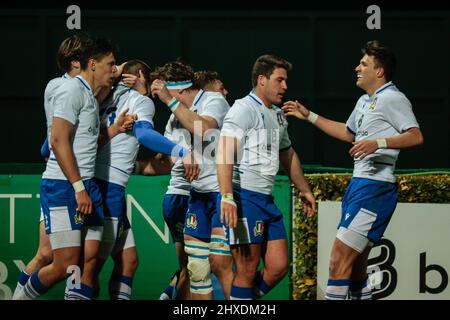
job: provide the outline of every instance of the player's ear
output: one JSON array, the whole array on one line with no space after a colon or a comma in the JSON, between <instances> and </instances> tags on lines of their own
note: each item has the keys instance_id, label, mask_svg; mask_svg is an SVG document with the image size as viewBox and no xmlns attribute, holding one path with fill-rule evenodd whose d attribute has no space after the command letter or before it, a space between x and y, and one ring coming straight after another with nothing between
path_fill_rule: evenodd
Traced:
<instances>
[{"instance_id":1,"label":"player's ear","mask_svg":"<svg viewBox=\"0 0 450 320\"><path fill-rule=\"evenodd\" d=\"M379 67L378 69L377 67L377 71L376 74L378 78L383 78L385 74L385 71L383 67Z\"/></svg>"},{"instance_id":2,"label":"player's ear","mask_svg":"<svg viewBox=\"0 0 450 320\"><path fill-rule=\"evenodd\" d=\"M92 58L88 60L88 65L89 69L92 69L90 70L95 71L96 61L96 60Z\"/></svg>"},{"instance_id":3,"label":"player's ear","mask_svg":"<svg viewBox=\"0 0 450 320\"><path fill-rule=\"evenodd\" d=\"M74 69L80 69L81 66L80 61L74 60L72 60L71 63L71 68Z\"/></svg>"},{"instance_id":4,"label":"player's ear","mask_svg":"<svg viewBox=\"0 0 450 320\"><path fill-rule=\"evenodd\" d=\"M257 83L261 86L264 86L265 85L266 77L263 75L259 75L257 79Z\"/></svg>"}]
</instances>

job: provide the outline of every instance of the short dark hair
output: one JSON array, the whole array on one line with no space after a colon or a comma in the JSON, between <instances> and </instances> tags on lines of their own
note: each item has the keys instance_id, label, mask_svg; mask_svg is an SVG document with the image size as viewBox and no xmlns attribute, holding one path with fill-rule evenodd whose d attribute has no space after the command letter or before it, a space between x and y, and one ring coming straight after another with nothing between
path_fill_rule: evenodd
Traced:
<instances>
[{"instance_id":1,"label":"short dark hair","mask_svg":"<svg viewBox=\"0 0 450 320\"><path fill-rule=\"evenodd\" d=\"M199 88L195 81L194 75L194 71L192 67L180 61L174 61L165 64L154 71L151 75L151 79L159 79L165 81L172 81L176 82L185 81L193 81L193 85L188 89L199 89Z\"/></svg>"},{"instance_id":2,"label":"short dark hair","mask_svg":"<svg viewBox=\"0 0 450 320\"><path fill-rule=\"evenodd\" d=\"M276 68L283 68L287 71L290 71L292 68L292 64L286 60L282 58L272 55L267 54L259 57L255 62L253 66L252 73L252 83L253 87L256 87L257 81L259 75L263 75L267 78L270 78L270 76Z\"/></svg>"},{"instance_id":3,"label":"short dark hair","mask_svg":"<svg viewBox=\"0 0 450 320\"><path fill-rule=\"evenodd\" d=\"M58 49L56 56L56 60L58 68L62 71L67 72L71 72L71 61L80 61L83 52L86 48L87 42L89 38L88 36L80 34L75 34L67 38L62 41Z\"/></svg>"},{"instance_id":4,"label":"short dark hair","mask_svg":"<svg viewBox=\"0 0 450 320\"><path fill-rule=\"evenodd\" d=\"M142 61L137 59L135 59L127 61L123 67L123 69L122 73L131 74L136 75L134 76L139 76L139 70L141 70L147 82L150 82L150 79L151 69L146 63Z\"/></svg>"},{"instance_id":5,"label":"short dark hair","mask_svg":"<svg viewBox=\"0 0 450 320\"><path fill-rule=\"evenodd\" d=\"M215 81L220 80L220 77L217 71L210 71L204 70L195 72L194 77L194 81L197 85L200 88L204 89L207 85L214 84Z\"/></svg>"},{"instance_id":6,"label":"short dark hair","mask_svg":"<svg viewBox=\"0 0 450 320\"><path fill-rule=\"evenodd\" d=\"M380 67L380 66L384 69L384 73L386 81L391 81L393 77L396 67L396 58L393 52L390 48L381 46L377 40L374 40L367 42L366 46L362 49L362 53L370 56L374 57L376 67Z\"/></svg>"},{"instance_id":7,"label":"short dark hair","mask_svg":"<svg viewBox=\"0 0 450 320\"><path fill-rule=\"evenodd\" d=\"M86 70L88 63L89 59L94 59L99 62L103 57L111 53L116 56L119 49L117 45L111 41L107 39L103 38L97 38L95 39L90 39L86 44L86 49L81 56L80 61L81 69Z\"/></svg>"}]
</instances>

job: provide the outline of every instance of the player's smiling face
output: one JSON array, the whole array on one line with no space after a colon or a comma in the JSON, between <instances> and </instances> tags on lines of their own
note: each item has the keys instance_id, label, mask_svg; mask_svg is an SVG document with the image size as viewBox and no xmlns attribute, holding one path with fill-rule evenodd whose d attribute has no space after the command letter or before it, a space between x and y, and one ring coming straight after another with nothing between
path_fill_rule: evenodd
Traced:
<instances>
[{"instance_id":1,"label":"player's smiling face","mask_svg":"<svg viewBox=\"0 0 450 320\"><path fill-rule=\"evenodd\" d=\"M96 82L99 86L112 86L114 79L114 73L116 69L114 54L110 53L104 56L98 61L96 63L95 72L94 70Z\"/></svg>"},{"instance_id":2,"label":"player's smiling face","mask_svg":"<svg viewBox=\"0 0 450 320\"><path fill-rule=\"evenodd\" d=\"M361 88L365 90L373 86L377 78L377 72L379 71L379 67L377 67L373 56L369 56L366 54L361 58L359 65L355 69L357 77L356 85Z\"/></svg>"},{"instance_id":3,"label":"player's smiling face","mask_svg":"<svg viewBox=\"0 0 450 320\"><path fill-rule=\"evenodd\" d=\"M264 88L264 93L268 101L272 104L280 104L287 89L287 73L286 69L282 68L275 68L269 79L263 77L262 81Z\"/></svg>"}]
</instances>

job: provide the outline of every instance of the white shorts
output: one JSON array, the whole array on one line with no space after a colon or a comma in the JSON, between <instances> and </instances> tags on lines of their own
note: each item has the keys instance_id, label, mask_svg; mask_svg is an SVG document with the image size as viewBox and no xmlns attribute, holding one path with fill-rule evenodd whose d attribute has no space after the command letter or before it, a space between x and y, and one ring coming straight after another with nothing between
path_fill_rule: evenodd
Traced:
<instances>
[{"instance_id":1,"label":"white shorts","mask_svg":"<svg viewBox=\"0 0 450 320\"><path fill-rule=\"evenodd\" d=\"M369 244L369 239L366 237L350 229L348 229L344 227L340 227L338 230L336 238L337 238L345 244L360 253L362 253L366 248Z\"/></svg>"}]
</instances>

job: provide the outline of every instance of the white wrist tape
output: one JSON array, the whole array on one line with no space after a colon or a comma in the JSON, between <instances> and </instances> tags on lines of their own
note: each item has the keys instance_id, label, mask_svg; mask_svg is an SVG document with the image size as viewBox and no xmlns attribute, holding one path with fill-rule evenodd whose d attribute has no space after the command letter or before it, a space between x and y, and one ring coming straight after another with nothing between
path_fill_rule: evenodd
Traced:
<instances>
[{"instance_id":1,"label":"white wrist tape","mask_svg":"<svg viewBox=\"0 0 450 320\"><path fill-rule=\"evenodd\" d=\"M376 140L378 147L378 148L382 149L387 148L387 143L386 139L376 139Z\"/></svg>"},{"instance_id":2,"label":"white wrist tape","mask_svg":"<svg viewBox=\"0 0 450 320\"><path fill-rule=\"evenodd\" d=\"M227 194L222 194L221 202L225 202L230 204L236 207L237 207L237 206L234 200L233 194L229 193L225 193Z\"/></svg>"},{"instance_id":3,"label":"white wrist tape","mask_svg":"<svg viewBox=\"0 0 450 320\"><path fill-rule=\"evenodd\" d=\"M311 111L309 111L309 116L308 114L307 120L313 124L315 124L315 122L316 122L318 118L318 114L315 113Z\"/></svg>"},{"instance_id":4,"label":"white wrist tape","mask_svg":"<svg viewBox=\"0 0 450 320\"><path fill-rule=\"evenodd\" d=\"M72 184L73 187L75 191L75 193L85 190L85 188L82 180L78 180L80 181L77 181L73 183Z\"/></svg>"}]
</instances>

